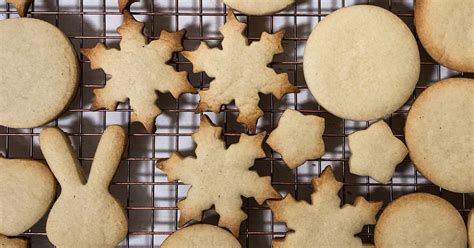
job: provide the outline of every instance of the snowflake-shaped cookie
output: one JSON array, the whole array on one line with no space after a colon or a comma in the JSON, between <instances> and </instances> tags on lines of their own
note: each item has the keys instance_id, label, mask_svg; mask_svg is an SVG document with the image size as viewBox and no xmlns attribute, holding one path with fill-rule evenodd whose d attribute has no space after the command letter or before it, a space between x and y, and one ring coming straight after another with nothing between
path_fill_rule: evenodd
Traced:
<instances>
[{"instance_id":1,"label":"snowflake-shaped cookie","mask_svg":"<svg viewBox=\"0 0 474 248\"><path fill-rule=\"evenodd\" d=\"M122 14L124 11L124 10L129 9L130 5L138 0L118 0L118 4L119 10Z\"/></svg>"},{"instance_id":2,"label":"snowflake-shaped cookie","mask_svg":"<svg viewBox=\"0 0 474 248\"><path fill-rule=\"evenodd\" d=\"M157 167L166 173L170 181L179 180L186 184L192 185L185 200L178 203L178 207L181 211L179 224L183 225L192 219L201 220L203 211L215 206L216 212L220 215L219 226L228 228L234 235L238 236L240 224L248 216L241 210L242 204L241 196L248 197L254 197L260 205L267 199L278 199L282 197L272 187L270 177L261 177L255 172L249 170L255 159L266 157L261 145L266 132L251 136L242 133L239 143L226 147L224 141L220 139L222 128L214 126L205 114L201 119L201 124L199 130L191 136L197 145L195 157L181 157L178 153L174 153L169 159L157 163Z\"/></svg>"},{"instance_id":3,"label":"snowflake-shaped cookie","mask_svg":"<svg viewBox=\"0 0 474 248\"><path fill-rule=\"evenodd\" d=\"M345 204L341 209L338 192L342 187L342 183L336 180L331 167L326 167L320 178L313 178L312 183L315 190L311 197L312 205L305 201L296 201L290 194L282 200L277 201L271 200L267 202L274 214L275 220L279 222L285 222L290 230L294 231L287 234L284 239L278 239L273 241L273 247L305 248L322 247L363 247L361 239L354 236L367 224L376 224L375 216L381 207L383 202L368 202L362 197L357 197L354 205Z\"/></svg>"},{"instance_id":4,"label":"snowflake-shaped cookie","mask_svg":"<svg viewBox=\"0 0 474 248\"><path fill-rule=\"evenodd\" d=\"M208 90L203 90L199 92L201 98L196 111L200 112L207 111L219 112L222 105L234 101L240 112L237 121L246 125L251 133L255 132L257 119L263 115L263 111L258 107L259 99L258 93L272 94L279 99L287 93L300 91L290 83L286 73L278 74L268 66L272 61L274 55L284 52L281 43L284 34L284 30L273 34L263 33L259 42L248 43L248 39L242 34L247 25L238 21L231 10L229 10L227 21L220 29L224 37L222 44L222 49L215 48L211 49L203 41L197 50L192 52L186 51L181 53L193 63L195 73L204 71L209 76L214 78Z\"/></svg>"},{"instance_id":5,"label":"snowflake-shaped cookie","mask_svg":"<svg viewBox=\"0 0 474 248\"><path fill-rule=\"evenodd\" d=\"M123 15L123 23L117 30L122 37L120 44L121 50L113 49L108 49L101 42L91 49L81 49L81 52L91 60L91 69L101 68L113 77L106 84L105 88L94 90L96 97L91 109L105 108L111 110L115 110L119 102L123 102L129 99L133 110L132 121L137 121L142 123L148 132L153 132L155 128L155 119L162 112L155 104L158 97L156 90L164 93L169 92L177 99L180 94L189 92L194 94L195 90L187 79L187 71L176 72L174 68L166 63L171 59L173 52L180 52L183 48L181 42L185 29L173 34L162 30L159 40L155 40L149 43L143 33L144 24L135 20L126 9Z\"/></svg>"},{"instance_id":6,"label":"snowflake-shaped cookie","mask_svg":"<svg viewBox=\"0 0 474 248\"><path fill-rule=\"evenodd\" d=\"M351 156L349 162L350 172L360 176L369 176L381 183L387 184L394 174L396 166L403 161L408 153L407 147L397 138L393 134L389 126L383 121L378 121L365 130L355 132L349 135L349 147L351 152Z\"/></svg>"},{"instance_id":7,"label":"snowflake-shaped cookie","mask_svg":"<svg viewBox=\"0 0 474 248\"><path fill-rule=\"evenodd\" d=\"M32 2L32 0L6 0L6 2L14 5L17 10L19 16L24 17L28 14L27 13L28 9Z\"/></svg>"},{"instance_id":8,"label":"snowflake-shaped cookie","mask_svg":"<svg viewBox=\"0 0 474 248\"><path fill-rule=\"evenodd\" d=\"M316 116L304 115L295 110L287 109L280 118L278 126L269 136L266 142L273 149L282 155L284 162L292 169L297 167L304 163L306 160L320 158L325 152L324 142L322 138L325 127L325 122L323 118Z\"/></svg>"}]
</instances>

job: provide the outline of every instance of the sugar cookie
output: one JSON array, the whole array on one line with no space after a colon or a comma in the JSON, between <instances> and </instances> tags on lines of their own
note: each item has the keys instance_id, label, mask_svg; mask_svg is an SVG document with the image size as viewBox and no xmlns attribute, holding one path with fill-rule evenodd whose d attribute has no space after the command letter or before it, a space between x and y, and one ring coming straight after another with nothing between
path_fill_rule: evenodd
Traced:
<instances>
[{"instance_id":1,"label":"sugar cookie","mask_svg":"<svg viewBox=\"0 0 474 248\"><path fill-rule=\"evenodd\" d=\"M474 80L465 78L452 78L435 83L420 94L409 111L405 128L405 137L411 158L417 169L428 179L437 185L453 192L464 193L474 192L474 84Z\"/></svg>"},{"instance_id":2,"label":"sugar cookie","mask_svg":"<svg viewBox=\"0 0 474 248\"><path fill-rule=\"evenodd\" d=\"M198 248L240 248L241 246L237 239L230 233L221 228L212 225L204 224L197 224L181 229L175 232L166 239L161 246L163 248L191 248L189 247Z\"/></svg>"},{"instance_id":3,"label":"sugar cookie","mask_svg":"<svg viewBox=\"0 0 474 248\"><path fill-rule=\"evenodd\" d=\"M325 127L325 119L320 117L309 115L304 115L295 110L287 109L280 118L278 125L269 136L266 142L271 148L281 154L284 161L288 166L290 168L295 168L301 165L307 160L320 158L325 152L324 142L322 138Z\"/></svg>"},{"instance_id":4,"label":"sugar cookie","mask_svg":"<svg viewBox=\"0 0 474 248\"><path fill-rule=\"evenodd\" d=\"M32 0L6 0L6 2L14 5L17 10L19 16L24 17L28 14L27 13L28 9L32 2Z\"/></svg>"},{"instance_id":5,"label":"sugar cookie","mask_svg":"<svg viewBox=\"0 0 474 248\"><path fill-rule=\"evenodd\" d=\"M375 246L378 248L393 248L397 247L416 248L443 248L447 247L454 248L465 248L467 244L467 238L465 225L463 220L458 211L447 201L439 197L425 193L412 193L401 197L390 203L382 213L375 228Z\"/></svg>"},{"instance_id":6,"label":"sugar cookie","mask_svg":"<svg viewBox=\"0 0 474 248\"><path fill-rule=\"evenodd\" d=\"M230 7L238 11L248 15L266 15L275 13L283 10L294 4L295 0L224 0L224 3Z\"/></svg>"},{"instance_id":7,"label":"sugar cookie","mask_svg":"<svg viewBox=\"0 0 474 248\"><path fill-rule=\"evenodd\" d=\"M222 128L214 126L205 114L201 119L200 129L192 135L193 140L197 143L196 156L183 158L176 152L169 159L157 162L157 167L166 173L169 181L181 180L183 183L192 185L185 200L181 201L177 205L181 212L179 221L180 227L191 220L201 220L203 211L209 209L213 204L220 217L218 225L229 229L234 235L238 236L241 222L248 217L242 210L242 201L241 196L248 197L254 197L259 204L270 198L275 199L281 198L280 194L272 188L270 177L261 177L254 171L248 169L253 166L255 159L266 157L261 145L265 136L265 132L250 136L242 133L239 143L227 147L221 138Z\"/></svg>"},{"instance_id":8,"label":"sugar cookie","mask_svg":"<svg viewBox=\"0 0 474 248\"><path fill-rule=\"evenodd\" d=\"M161 112L156 103L158 96L156 90L163 93L170 92L176 99L183 93L194 93L196 89L187 81L187 72L183 71L177 72L168 62L172 57L174 52L182 51L182 38L185 34L185 30L173 33L162 31L159 40L148 42L146 37L143 33L144 23L136 21L126 9L123 15L123 23L117 30L122 37L120 44L121 50L113 49L107 49L104 44L98 43L93 49L81 49L82 54L91 60L91 69L97 69L101 68L108 74L112 76L104 88L94 90L96 98L92 106L94 110L103 108L115 111L119 102L130 100L130 105L133 110L132 121L141 123L149 133L155 132L155 119Z\"/></svg>"},{"instance_id":9,"label":"sugar cookie","mask_svg":"<svg viewBox=\"0 0 474 248\"><path fill-rule=\"evenodd\" d=\"M382 120L373 124L365 130L355 132L349 135L348 140L351 155L349 161L350 172L360 176L369 176L381 183L388 184L395 171L396 166L402 162L408 153L408 149L403 142L394 136L389 126Z\"/></svg>"},{"instance_id":10,"label":"sugar cookie","mask_svg":"<svg viewBox=\"0 0 474 248\"><path fill-rule=\"evenodd\" d=\"M14 18L0 21L0 53L4 59L0 60L0 98L0 125L15 128L33 128L48 123L60 115L74 98L79 79L78 64L75 51L68 38L56 27L44 21L30 18Z\"/></svg>"},{"instance_id":11,"label":"sugar cookie","mask_svg":"<svg viewBox=\"0 0 474 248\"><path fill-rule=\"evenodd\" d=\"M0 233L9 236L16 236L27 230L40 220L49 209L54 199L56 190L56 181L48 167L44 164L38 161L22 159L7 159L0 156Z\"/></svg>"},{"instance_id":12,"label":"sugar cookie","mask_svg":"<svg viewBox=\"0 0 474 248\"><path fill-rule=\"evenodd\" d=\"M430 56L439 63L445 66L455 70L467 72L474 72L474 1L470 0L417 0L415 6L415 25L418 36L423 46Z\"/></svg>"},{"instance_id":13,"label":"sugar cookie","mask_svg":"<svg viewBox=\"0 0 474 248\"><path fill-rule=\"evenodd\" d=\"M258 118L262 116L264 112L258 107L259 99L259 93L272 94L279 99L286 93L299 91L296 87L290 84L287 73L278 74L267 65L272 62L273 56L283 52L281 41L284 35L284 30L274 34L263 33L259 42L255 41L248 45L248 39L242 34L246 27L246 24L239 22L230 9L228 13L227 21L219 30L224 36L221 49L217 48L210 49L203 41L197 50L192 52L186 51L181 53L193 63L193 71L196 73L204 71L208 75L214 79L210 84L209 89L200 91L200 101L196 111L200 112L207 111L219 112L222 105L234 101L240 112L237 121L246 125L251 133L255 132Z\"/></svg>"},{"instance_id":14,"label":"sugar cookie","mask_svg":"<svg viewBox=\"0 0 474 248\"><path fill-rule=\"evenodd\" d=\"M468 228L469 245L471 245L468 247L473 248L474 246L474 209L471 209L471 211L469 215L467 228Z\"/></svg>"},{"instance_id":15,"label":"sugar cookie","mask_svg":"<svg viewBox=\"0 0 474 248\"><path fill-rule=\"evenodd\" d=\"M311 196L311 205L304 201L297 201L289 194L282 200L277 201L271 200L267 202L274 215L275 221L280 222L285 222L288 228L293 231L288 233L284 239L278 239L273 241L273 247L280 248L291 248L295 247L302 248L325 247L363 247L362 240L354 235L359 233L365 224L375 224L375 217L377 213L382 206L382 202L368 202L362 197L357 197L353 206L348 204L340 207L341 201L338 194L343 184L335 179L332 169L328 165L319 178L313 178L312 183L314 190Z\"/></svg>"},{"instance_id":16,"label":"sugar cookie","mask_svg":"<svg viewBox=\"0 0 474 248\"><path fill-rule=\"evenodd\" d=\"M316 26L311 34L307 43L304 54L304 73L306 81L310 90L319 104L331 113L339 117L359 121L366 121L381 118L397 110L407 101L415 88L420 73L420 61L417 43L410 30L399 17L380 7L365 5L357 5L337 10L326 17Z\"/></svg>"},{"instance_id":17,"label":"sugar cookie","mask_svg":"<svg viewBox=\"0 0 474 248\"><path fill-rule=\"evenodd\" d=\"M26 239L14 238L9 238L0 234L0 248L28 248L28 242Z\"/></svg>"},{"instance_id":18,"label":"sugar cookie","mask_svg":"<svg viewBox=\"0 0 474 248\"><path fill-rule=\"evenodd\" d=\"M104 132L97 148L87 183L83 174L81 166L66 135L58 129L50 128L43 130L40 134L40 143L41 149L52 171L58 180L62 189L59 197L52 208L47 221L46 230L48 238L55 246L62 247L114 247L125 238L128 228L125 212L119 202L110 194L108 188L116 171L126 144L126 136L123 128L116 126L110 126Z\"/></svg>"}]
</instances>

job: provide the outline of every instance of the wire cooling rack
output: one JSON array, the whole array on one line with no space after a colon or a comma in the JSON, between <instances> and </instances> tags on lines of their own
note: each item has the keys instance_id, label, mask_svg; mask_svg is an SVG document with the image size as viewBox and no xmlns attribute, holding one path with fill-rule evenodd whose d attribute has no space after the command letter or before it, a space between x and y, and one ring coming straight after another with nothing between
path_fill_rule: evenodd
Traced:
<instances>
[{"instance_id":1,"label":"wire cooling rack","mask_svg":"<svg viewBox=\"0 0 474 248\"><path fill-rule=\"evenodd\" d=\"M390 10L406 22L413 31L413 0L352 1L336 0L298 0L296 6L272 16L258 17L237 16L240 20L248 23L247 36L256 41L262 31L274 32L284 27L287 31L283 42L285 54L276 56L272 65L278 72L287 72L291 81L302 91L297 94L289 94L281 101L262 95L261 107L265 113L258 123L258 131L271 131L276 125L280 115L287 108L293 108L307 114L314 114L326 118L326 130L324 136L327 153L320 159L308 162L294 171L287 169L278 154L274 153L266 146L267 157L257 161L253 169L261 175L271 175L273 186L283 194L291 194L300 200L308 200L312 189L310 183L311 178L320 174L324 167L331 165L340 181L345 183L340 193L343 203L352 203L357 194L372 200L383 200L386 204L403 194L417 191L434 193L450 201L465 218L474 204L474 194L456 194L445 191L427 181L414 168L408 158L399 166L390 184L382 185L366 177L357 177L349 173L347 162L350 154L347 145L347 134L368 127L369 122L354 122L336 118L320 107L311 96L304 81L302 70L302 56L307 38L315 25L329 13L339 8L355 4L374 4ZM129 218L129 234L119 247L158 247L168 235L177 230L178 211L175 204L184 197L189 186L173 182L167 182L166 176L153 166L158 159L168 157L174 150L190 156L195 148L190 136L199 126L199 115L193 113L199 97L187 94L175 100L169 95L160 93L159 106L165 111L157 120L157 133L147 134L139 124L130 124L131 112L128 104L121 104L117 111L89 111L93 96L92 90L103 86L108 77L101 71L90 71L90 62L80 55L82 73L81 83L75 100L64 115L46 126L58 126L69 134L84 169L88 172L100 136L107 125L119 124L127 128L129 140L125 154L110 190L123 204ZM196 49L201 40L217 46L222 38L217 28L224 23L227 9L219 0L143 0L132 5L132 13L137 19L146 22L146 33L149 38L157 38L162 28L171 31L185 28L189 31L184 39L185 49ZM115 30L121 24L121 16L117 9L117 0L35 0L29 16L45 20L59 27L70 38L76 49L93 46L98 42L106 42L108 46L117 47L120 37ZM286 234L286 225L273 222L268 207L258 206L253 199L244 199L243 208L250 218L242 223L239 239L243 247L271 247L271 238L282 237ZM396 136L403 140L403 127L408 109L415 98L430 84L444 78L459 75L472 78L473 74L465 74L449 70L433 62L420 46L422 58L420 79L413 96L404 107L386 118ZM38 145L38 135L44 127L32 129L13 129L0 127L0 152L8 158L21 158L44 159ZM245 131L236 121L237 110L230 104L219 114L210 114L211 118L224 128L224 138L228 145L237 141L240 133ZM199 90L208 87L210 80L205 74L193 74L191 64L181 56L175 56L172 63L177 69L190 72L190 82ZM30 239L32 247L51 247L45 233L46 217L22 235ZM0 19L17 17L14 7L0 1ZM367 243L373 242L373 226L365 226L359 236ZM211 210L204 214L204 223L217 223L216 213Z\"/></svg>"}]
</instances>

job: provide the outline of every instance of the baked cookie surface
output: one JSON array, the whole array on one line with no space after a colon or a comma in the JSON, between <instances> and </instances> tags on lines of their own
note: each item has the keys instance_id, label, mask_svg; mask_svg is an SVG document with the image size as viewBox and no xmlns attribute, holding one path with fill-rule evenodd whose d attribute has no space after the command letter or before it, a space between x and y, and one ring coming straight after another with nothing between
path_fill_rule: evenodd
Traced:
<instances>
[{"instance_id":1,"label":"baked cookie surface","mask_svg":"<svg viewBox=\"0 0 474 248\"><path fill-rule=\"evenodd\" d=\"M369 176L379 182L385 184L389 183L395 171L396 166L401 163L408 153L408 150L404 143L393 135L391 128L382 120L369 126L367 129L355 132L349 135L349 145L351 153L349 164L350 172L360 176Z\"/></svg>"},{"instance_id":2,"label":"baked cookie surface","mask_svg":"<svg viewBox=\"0 0 474 248\"><path fill-rule=\"evenodd\" d=\"M422 92L418 97L409 111L405 127L405 137L411 158L417 169L428 179L437 185L453 192L464 193L474 192L474 84L474 80L465 78L452 78L437 82Z\"/></svg>"},{"instance_id":3,"label":"baked cookie surface","mask_svg":"<svg viewBox=\"0 0 474 248\"><path fill-rule=\"evenodd\" d=\"M467 244L467 238L465 224L459 212L447 201L439 197L425 193L412 193L401 197L389 204L384 210L378 220L375 230L375 246L378 248L394 248L398 247L415 248L442 248L446 247L455 248L465 248Z\"/></svg>"},{"instance_id":4,"label":"baked cookie surface","mask_svg":"<svg viewBox=\"0 0 474 248\"><path fill-rule=\"evenodd\" d=\"M166 239L161 246L163 248L187 248L191 247L196 248L240 248L241 246L237 239L233 235L227 231L223 229L216 226L205 224L197 224L186 227L175 232Z\"/></svg>"},{"instance_id":5,"label":"baked cookie surface","mask_svg":"<svg viewBox=\"0 0 474 248\"><path fill-rule=\"evenodd\" d=\"M28 242L26 239L14 238L9 238L0 234L0 248L28 248Z\"/></svg>"},{"instance_id":6,"label":"baked cookie surface","mask_svg":"<svg viewBox=\"0 0 474 248\"><path fill-rule=\"evenodd\" d=\"M298 111L290 109L287 109L280 118L277 128L271 132L266 142L270 147L282 155L282 158L289 168L293 169L303 164L307 160L319 158L325 153L325 144L322 136L325 128L325 122L324 118L312 115L304 115Z\"/></svg>"},{"instance_id":7,"label":"baked cookie surface","mask_svg":"<svg viewBox=\"0 0 474 248\"><path fill-rule=\"evenodd\" d=\"M295 0L224 0L224 3L230 7L238 11L248 15L265 15L272 14L278 12L287 8L295 2Z\"/></svg>"},{"instance_id":8,"label":"baked cookie surface","mask_svg":"<svg viewBox=\"0 0 474 248\"><path fill-rule=\"evenodd\" d=\"M332 13L319 22L309 37L305 50L303 66L305 79L311 92L319 104L331 113L339 117L359 121L366 121L381 118L397 110L408 100L416 85L420 71L420 61L417 43L410 30L402 20L390 12L380 7L364 5L357 5L352 7L342 8Z\"/></svg>"},{"instance_id":9,"label":"baked cookie surface","mask_svg":"<svg viewBox=\"0 0 474 248\"><path fill-rule=\"evenodd\" d=\"M48 166L40 162L34 160L18 159L7 159L0 156L0 233L9 236L16 236L30 228L44 216L54 199L56 190L56 181Z\"/></svg>"},{"instance_id":10,"label":"baked cookie surface","mask_svg":"<svg viewBox=\"0 0 474 248\"><path fill-rule=\"evenodd\" d=\"M0 117L0 125L15 128L32 128L45 124L59 116L67 107L75 95L78 84L79 75L78 70L78 63L74 49L68 38L56 27L44 21L30 18L15 18L0 21L0 53L5 59L0 60Z\"/></svg>"},{"instance_id":11,"label":"baked cookie surface","mask_svg":"<svg viewBox=\"0 0 474 248\"><path fill-rule=\"evenodd\" d=\"M460 71L467 72L474 72L474 1L470 0L417 0L415 6L415 25L418 36L424 48L433 59L439 63L449 68Z\"/></svg>"},{"instance_id":12,"label":"baked cookie surface","mask_svg":"<svg viewBox=\"0 0 474 248\"><path fill-rule=\"evenodd\" d=\"M19 16L24 17L28 14L27 13L28 9L32 2L32 0L6 0L6 2L14 5L18 12Z\"/></svg>"}]
</instances>

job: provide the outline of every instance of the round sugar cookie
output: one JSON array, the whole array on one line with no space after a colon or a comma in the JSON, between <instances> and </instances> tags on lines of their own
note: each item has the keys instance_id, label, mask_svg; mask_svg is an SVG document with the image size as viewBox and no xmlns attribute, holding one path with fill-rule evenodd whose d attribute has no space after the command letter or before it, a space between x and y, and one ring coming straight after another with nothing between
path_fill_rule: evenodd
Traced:
<instances>
[{"instance_id":1,"label":"round sugar cookie","mask_svg":"<svg viewBox=\"0 0 474 248\"><path fill-rule=\"evenodd\" d=\"M470 246L468 247L474 248L474 209L471 209L468 219L468 225L467 223L468 232L469 244Z\"/></svg>"},{"instance_id":2,"label":"round sugar cookie","mask_svg":"<svg viewBox=\"0 0 474 248\"><path fill-rule=\"evenodd\" d=\"M380 7L365 5L358 5L337 10L329 15L318 24L309 37L304 54L304 73L307 84L310 90L319 104L331 113L339 117L359 121L366 121L381 118L397 110L407 101L415 88L420 73L420 60L417 44L409 28L404 24L402 20L390 12Z\"/></svg>"},{"instance_id":3,"label":"round sugar cookie","mask_svg":"<svg viewBox=\"0 0 474 248\"><path fill-rule=\"evenodd\" d=\"M44 21L30 18L15 18L0 21L0 53L3 57L0 61L0 125L15 128L30 128L42 125L54 119L64 111L75 95L79 80L78 65L75 51L68 38L56 27Z\"/></svg>"},{"instance_id":4,"label":"round sugar cookie","mask_svg":"<svg viewBox=\"0 0 474 248\"><path fill-rule=\"evenodd\" d=\"M416 248L439 248L443 247L458 248L465 248L467 245L467 235L465 225L463 219L457 210L447 201L439 197L425 193L412 193L401 197L390 203L380 216L375 227L374 241L377 248L399 247Z\"/></svg>"},{"instance_id":5,"label":"round sugar cookie","mask_svg":"<svg viewBox=\"0 0 474 248\"><path fill-rule=\"evenodd\" d=\"M460 71L469 72L474 72L474 1L470 0L417 0L415 7L415 25L417 33L422 45L431 57L439 63L449 68Z\"/></svg>"},{"instance_id":6,"label":"round sugar cookie","mask_svg":"<svg viewBox=\"0 0 474 248\"><path fill-rule=\"evenodd\" d=\"M474 80L465 78L452 78L435 83L420 94L409 111L405 127L405 137L410 156L417 169L428 179L435 184L450 191L461 193L467 193L474 192Z\"/></svg>"},{"instance_id":7,"label":"round sugar cookie","mask_svg":"<svg viewBox=\"0 0 474 248\"><path fill-rule=\"evenodd\" d=\"M224 0L224 3L231 8L248 15L266 15L275 13L283 10L287 8L295 2L295 0Z\"/></svg>"},{"instance_id":8,"label":"round sugar cookie","mask_svg":"<svg viewBox=\"0 0 474 248\"><path fill-rule=\"evenodd\" d=\"M216 226L205 224L197 224L179 230L174 233L167 238L163 243L161 247L164 248L186 248L190 247L197 248L240 248L241 246L237 239L229 232L223 229Z\"/></svg>"}]
</instances>

